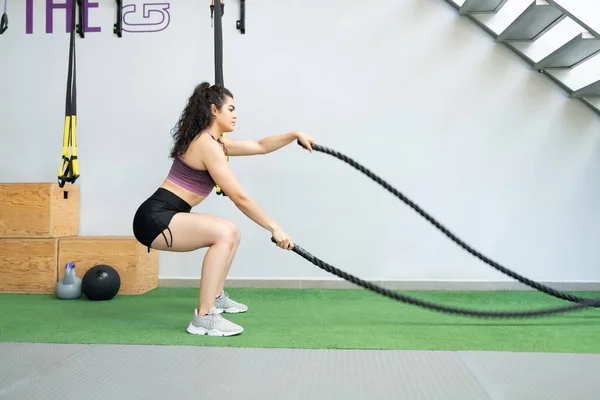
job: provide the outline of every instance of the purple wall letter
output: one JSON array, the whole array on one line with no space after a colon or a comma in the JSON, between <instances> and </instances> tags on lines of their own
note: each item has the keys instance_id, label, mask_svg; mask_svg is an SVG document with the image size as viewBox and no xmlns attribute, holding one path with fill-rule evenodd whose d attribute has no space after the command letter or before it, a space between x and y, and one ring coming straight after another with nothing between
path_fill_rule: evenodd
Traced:
<instances>
[{"instance_id":1,"label":"purple wall letter","mask_svg":"<svg viewBox=\"0 0 600 400\"><path fill-rule=\"evenodd\" d=\"M33 0L26 0L26 34L31 34L33 31Z\"/></svg>"},{"instance_id":2,"label":"purple wall letter","mask_svg":"<svg viewBox=\"0 0 600 400\"><path fill-rule=\"evenodd\" d=\"M123 6L123 31L132 33L153 32L158 32L167 28L170 22L169 3L144 3L142 9L139 9L137 5L131 4Z\"/></svg>"},{"instance_id":3,"label":"purple wall letter","mask_svg":"<svg viewBox=\"0 0 600 400\"><path fill-rule=\"evenodd\" d=\"M64 0L64 2L59 3L55 3L55 0L46 0L46 33L49 34L53 33L53 25L54 9L64 9L66 17L66 33L70 33L71 19L71 7L74 0ZM83 0L83 8L84 32L101 32L101 27L90 27L88 22L89 18L89 8L99 8L99 3L88 0ZM26 0L26 34L33 34L33 15L34 9L33 4L33 0Z\"/></svg>"},{"instance_id":4,"label":"purple wall letter","mask_svg":"<svg viewBox=\"0 0 600 400\"><path fill-rule=\"evenodd\" d=\"M66 19L66 31L70 33L71 18L70 7L70 3L75 0L66 0L66 3L59 4L55 4L53 0L46 0L46 33L53 33L53 21L54 9L58 9L61 8L65 9Z\"/></svg>"},{"instance_id":5,"label":"purple wall letter","mask_svg":"<svg viewBox=\"0 0 600 400\"><path fill-rule=\"evenodd\" d=\"M98 8L100 3L96 2L92 2L89 0L84 0L85 5L84 10L84 24L85 32L101 32L101 27L90 27L88 23L89 11L90 8Z\"/></svg>"},{"instance_id":6,"label":"purple wall letter","mask_svg":"<svg viewBox=\"0 0 600 400\"><path fill-rule=\"evenodd\" d=\"M154 3L146 3L139 5L131 4L123 6L123 30L129 32L158 32L167 28L170 22L170 4L166 1ZM45 18L46 26L45 30L48 35L54 33L54 13L56 9L63 9L65 12L65 32L70 34L72 4L78 0L46 0ZM89 26L89 9L94 8L99 8L99 1L89 0L83 0L83 27L85 33L92 32L101 32L101 26ZM26 34L32 34L34 29L34 0L26 0Z\"/></svg>"}]
</instances>

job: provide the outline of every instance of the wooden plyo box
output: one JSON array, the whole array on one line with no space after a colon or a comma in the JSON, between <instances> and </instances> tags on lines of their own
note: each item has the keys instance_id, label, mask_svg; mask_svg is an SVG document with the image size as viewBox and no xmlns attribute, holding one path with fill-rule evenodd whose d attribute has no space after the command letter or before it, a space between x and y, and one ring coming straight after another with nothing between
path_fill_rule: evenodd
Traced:
<instances>
[{"instance_id":1,"label":"wooden plyo box","mask_svg":"<svg viewBox=\"0 0 600 400\"><path fill-rule=\"evenodd\" d=\"M75 262L76 275L80 278L92 267L99 264L104 264L112 267L120 274L121 284L119 294L126 295L141 294L158 287L158 252L152 249L149 254L146 247L138 243L134 237L122 236L79 236L60 238L59 242L58 263L58 279L63 279L65 270L65 265L70 262Z\"/></svg>"},{"instance_id":2,"label":"wooden plyo box","mask_svg":"<svg viewBox=\"0 0 600 400\"><path fill-rule=\"evenodd\" d=\"M11 238L0 238L0 292L7 293L54 293L57 280L58 238L27 238L23 239Z\"/></svg>"},{"instance_id":3,"label":"wooden plyo box","mask_svg":"<svg viewBox=\"0 0 600 400\"><path fill-rule=\"evenodd\" d=\"M0 183L0 237L9 238L49 238L71 236L77 235L79 231L80 199L80 189L78 185L67 184L61 189L57 183Z\"/></svg>"}]
</instances>

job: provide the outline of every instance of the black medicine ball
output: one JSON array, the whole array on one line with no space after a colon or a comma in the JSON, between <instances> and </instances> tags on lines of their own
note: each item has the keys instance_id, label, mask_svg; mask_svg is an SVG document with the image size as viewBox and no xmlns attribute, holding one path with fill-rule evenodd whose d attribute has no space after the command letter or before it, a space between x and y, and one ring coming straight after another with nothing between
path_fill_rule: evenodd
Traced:
<instances>
[{"instance_id":1,"label":"black medicine ball","mask_svg":"<svg viewBox=\"0 0 600 400\"><path fill-rule=\"evenodd\" d=\"M82 282L82 291L89 300L109 300L116 296L119 291L121 283L120 277L117 271L113 267L106 265L96 265L88 270L84 275Z\"/></svg>"}]
</instances>

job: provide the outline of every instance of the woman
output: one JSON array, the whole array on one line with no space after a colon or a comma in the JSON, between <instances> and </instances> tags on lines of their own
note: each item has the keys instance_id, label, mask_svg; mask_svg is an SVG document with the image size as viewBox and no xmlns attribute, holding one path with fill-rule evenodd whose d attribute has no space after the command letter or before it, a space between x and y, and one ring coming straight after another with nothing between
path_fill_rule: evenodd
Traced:
<instances>
[{"instance_id":1,"label":"woman","mask_svg":"<svg viewBox=\"0 0 600 400\"><path fill-rule=\"evenodd\" d=\"M265 138L259 140L233 140L222 137L223 133L233 131L236 119L233 95L224 87L204 82L196 87L180 117L173 134L174 145L170 155L174 160L168 175L156 192L140 205L133 220L133 231L137 240L150 249L185 252L208 247L202 266L199 301L192 320L187 329L189 333L216 336L228 336L240 334L244 328L222 317L220 313L235 313L247 311L248 307L229 298L224 291L224 283L240 241L240 230L234 222L216 216L200 213L192 213L191 209L201 203L217 184L240 211L260 226L269 231L279 247L288 250L293 248L293 241L286 232L258 206L256 202L243 190L229 166L225 156L244 156L270 153L296 140L310 151L314 139L299 131Z\"/></svg>"}]
</instances>

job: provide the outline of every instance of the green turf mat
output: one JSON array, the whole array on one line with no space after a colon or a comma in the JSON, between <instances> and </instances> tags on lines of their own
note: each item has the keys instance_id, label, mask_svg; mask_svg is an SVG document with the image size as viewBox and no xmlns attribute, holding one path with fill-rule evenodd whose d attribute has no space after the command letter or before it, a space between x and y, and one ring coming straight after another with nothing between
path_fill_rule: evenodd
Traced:
<instances>
[{"instance_id":1,"label":"green turf mat","mask_svg":"<svg viewBox=\"0 0 600 400\"><path fill-rule=\"evenodd\" d=\"M194 345L211 346L361 349L474 350L593 353L600 353L600 308L540 318L516 319L483 319L445 314L398 302L366 290L266 289L228 289L231 297L250 306L248 313L224 316L245 327L245 331L237 337L222 338L190 335L185 331L197 302L198 288L159 288L140 296L118 296L111 301L95 302L83 298L76 300L60 300L51 295L0 294L0 342L15 342ZM569 303L536 292L510 291L486 292L408 292L403 293L441 304L489 310L519 310L552 307ZM582 296L600 297L600 293L578 293Z\"/></svg>"}]
</instances>

